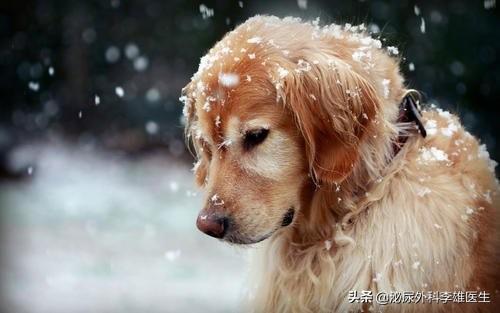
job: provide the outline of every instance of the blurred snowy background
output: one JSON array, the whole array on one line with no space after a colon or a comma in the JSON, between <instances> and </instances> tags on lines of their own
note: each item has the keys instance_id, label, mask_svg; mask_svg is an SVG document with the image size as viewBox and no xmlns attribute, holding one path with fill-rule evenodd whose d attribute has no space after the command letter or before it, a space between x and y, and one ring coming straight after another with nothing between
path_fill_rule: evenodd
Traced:
<instances>
[{"instance_id":1,"label":"blurred snowy background","mask_svg":"<svg viewBox=\"0 0 500 313\"><path fill-rule=\"evenodd\" d=\"M181 89L198 66L199 59L225 32L254 14L294 15L309 19L320 17L322 23L365 23L376 38L381 36L387 45L397 46L402 57L402 68L410 87L423 91L429 101L461 115L467 127L487 144L493 158L499 160L500 148L495 139L500 127L497 114L500 97L500 17L495 0L475 1L332 1L328 0L252 1L113 0L65 1L3 0L0 4L0 298L2 312L239 312L238 301L244 290L249 249L232 247L205 236L196 230L195 218L201 205L200 193L194 188L190 170L193 160L184 147L179 96Z\"/></svg>"},{"instance_id":2,"label":"blurred snowy background","mask_svg":"<svg viewBox=\"0 0 500 313\"><path fill-rule=\"evenodd\" d=\"M185 163L165 157L165 153L151 153L132 158L117 153L98 150L90 146L78 146L56 142L26 145L13 151L12 161L29 162L29 178L2 184L0 191L0 205L2 209L2 259L0 269L4 312L235 312L245 273L245 251L222 244L198 232L194 222L201 202L193 189L188 167Z\"/></svg>"}]
</instances>

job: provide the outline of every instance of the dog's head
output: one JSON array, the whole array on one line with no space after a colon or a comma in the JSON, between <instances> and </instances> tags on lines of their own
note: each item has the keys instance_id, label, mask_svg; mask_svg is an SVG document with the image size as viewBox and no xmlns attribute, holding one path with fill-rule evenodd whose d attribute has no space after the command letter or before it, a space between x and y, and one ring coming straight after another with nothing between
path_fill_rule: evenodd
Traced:
<instances>
[{"instance_id":1,"label":"dog's head","mask_svg":"<svg viewBox=\"0 0 500 313\"><path fill-rule=\"evenodd\" d=\"M298 212L310 201L311 187L315 184L329 184L340 183L349 176L359 157L359 146L376 122L382 98L395 97L387 94L390 87L402 87L399 77L393 81L375 81L382 71L370 62L389 62L390 58L376 47L380 42L359 33L332 26L328 29L290 19L280 19L273 17L254 17L227 35L202 58L199 70L183 90L187 123L186 131L195 148L198 161L194 167L197 183L206 190L206 202L197 219L198 228L209 235L236 243L254 243L269 237L277 230L292 223ZM367 59L362 62L356 62L355 52ZM391 71L397 74L395 62L391 61Z\"/></svg>"}]
</instances>

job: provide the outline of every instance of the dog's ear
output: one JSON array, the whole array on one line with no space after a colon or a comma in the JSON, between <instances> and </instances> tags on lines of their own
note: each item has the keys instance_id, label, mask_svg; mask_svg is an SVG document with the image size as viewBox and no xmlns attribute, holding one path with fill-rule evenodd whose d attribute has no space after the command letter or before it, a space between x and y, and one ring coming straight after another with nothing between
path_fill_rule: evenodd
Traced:
<instances>
[{"instance_id":1,"label":"dog's ear","mask_svg":"<svg viewBox=\"0 0 500 313\"><path fill-rule=\"evenodd\" d=\"M313 55L314 59L298 59L295 64L290 63L282 64L278 67L277 95L293 113L297 124L305 140L306 150L311 172L318 181L331 184L340 182L351 172L359 156L359 145L364 136L367 136L370 122L375 116L380 102L376 91L370 83L352 69L350 65L338 59L320 55Z\"/></svg>"},{"instance_id":2,"label":"dog's ear","mask_svg":"<svg viewBox=\"0 0 500 313\"><path fill-rule=\"evenodd\" d=\"M197 152L198 155L198 160L195 164L193 168L195 179L196 184L200 187L205 185L208 175L208 163L207 159L199 154L201 152ZM196 148L196 144L194 144L195 146Z\"/></svg>"},{"instance_id":3,"label":"dog's ear","mask_svg":"<svg viewBox=\"0 0 500 313\"><path fill-rule=\"evenodd\" d=\"M195 96L193 82L191 82L182 89L182 93L179 99L184 103L183 112L185 127L184 131L185 135L186 145L191 152L193 147L195 151L194 155L197 160L193 168L196 184L199 186L204 186L208 173L208 162L206 157L209 152L207 147L203 145L203 143L197 121L195 105Z\"/></svg>"}]
</instances>

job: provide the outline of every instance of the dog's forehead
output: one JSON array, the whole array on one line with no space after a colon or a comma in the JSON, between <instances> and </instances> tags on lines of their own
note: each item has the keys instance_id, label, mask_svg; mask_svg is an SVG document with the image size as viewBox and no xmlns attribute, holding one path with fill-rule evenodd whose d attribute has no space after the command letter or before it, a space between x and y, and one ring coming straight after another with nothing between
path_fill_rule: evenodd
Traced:
<instances>
[{"instance_id":1,"label":"dog's forehead","mask_svg":"<svg viewBox=\"0 0 500 313\"><path fill-rule=\"evenodd\" d=\"M270 75L271 63L270 59L277 47L273 39L260 27L246 23L228 34L219 42L201 59L199 69L192 77L189 96L193 99L196 114L205 135L215 139L224 137L228 124L234 127L234 123L228 121L238 120L241 128L245 128L245 122L261 117L272 115L277 112L276 88Z\"/></svg>"},{"instance_id":2,"label":"dog's forehead","mask_svg":"<svg viewBox=\"0 0 500 313\"><path fill-rule=\"evenodd\" d=\"M217 142L217 138L224 138L229 126L235 128L236 123L240 129L244 129L249 120L257 128L257 121L262 121L266 119L275 119L274 115L281 110L280 106L276 102L276 97L271 83L266 80L266 72L263 70L259 70L254 67L251 74L239 68L235 68L233 72L219 72L218 77L208 76L207 80L201 81L200 90L197 94L194 103L197 119L202 127L205 135L214 138L214 142ZM254 80L244 78L252 74Z\"/></svg>"},{"instance_id":3,"label":"dog's forehead","mask_svg":"<svg viewBox=\"0 0 500 313\"><path fill-rule=\"evenodd\" d=\"M214 108L209 112L198 109L198 121L196 125L199 135L209 142L215 145L219 145L225 142L225 144L235 141L248 131L256 129L264 128L268 129L278 127L282 124L283 114L279 114L280 109L277 104L269 104L261 102L255 102L250 105L247 105L237 102L232 105L232 109L226 108L220 104L214 104Z\"/></svg>"},{"instance_id":4,"label":"dog's forehead","mask_svg":"<svg viewBox=\"0 0 500 313\"><path fill-rule=\"evenodd\" d=\"M220 41L204 56L200 59L200 63L197 71L193 76L194 80L204 81L216 79L220 83L229 87L238 83L238 78L230 74L237 72L237 68L247 68L248 65L258 59L258 54L267 49L263 42L262 38L258 36L250 37L252 35L247 31L236 29L229 33Z\"/></svg>"}]
</instances>

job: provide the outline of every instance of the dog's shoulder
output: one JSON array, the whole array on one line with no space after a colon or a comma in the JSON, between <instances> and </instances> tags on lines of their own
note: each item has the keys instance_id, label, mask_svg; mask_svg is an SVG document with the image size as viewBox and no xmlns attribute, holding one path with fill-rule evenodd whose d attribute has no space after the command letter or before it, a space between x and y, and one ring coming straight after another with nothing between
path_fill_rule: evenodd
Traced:
<instances>
[{"instance_id":1,"label":"dog's shoulder","mask_svg":"<svg viewBox=\"0 0 500 313\"><path fill-rule=\"evenodd\" d=\"M469 191L469 195L473 198L485 198L485 200L491 200L489 195L498 189L498 184L495 178L495 168L497 163L491 159L486 146L464 128L457 116L447 111L439 109L431 109L423 112L424 125L428 136L420 141L413 149L410 162L411 168L431 177L425 177L431 180L448 179L460 182Z\"/></svg>"},{"instance_id":2,"label":"dog's shoulder","mask_svg":"<svg viewBox=\"0 0 500 313\"><path fill-rule=\"evenodd\" d=\"M409 149L406 160L405 174L402 178L414 193L410 198L415 202L414 206L421 210L422 214L417 214L418 223L427 224L430 238L442 244L432 253L443 253L445 247L450 248L449 252L456 254L454 261L457 274L465 274L470 269L470 275L463 275L463 281L466 285L461 287L493 291L498 288L499 272L496 265L500 260L500 215L499 186L495 174L496 162L490 158L486 146L464 128L457 116L441 109L434 108L423 112L423 120L428 136L417 140Z\"/></svg>"}]
</instances>

